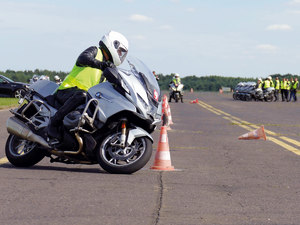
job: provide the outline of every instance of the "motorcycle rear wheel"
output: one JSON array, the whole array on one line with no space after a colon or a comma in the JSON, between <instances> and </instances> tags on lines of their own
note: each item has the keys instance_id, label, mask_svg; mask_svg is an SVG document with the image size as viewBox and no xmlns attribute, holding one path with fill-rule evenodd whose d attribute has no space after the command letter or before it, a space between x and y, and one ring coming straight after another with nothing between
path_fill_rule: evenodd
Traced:
<instances>
[{"instance_id":1,"label":"motorcycle rear wheel","mask_svg":"<svg viewBox=\"0 0 300 225\"><path fill-rule=\"evenodd\" d=\"M17 136L10 134L7 140L5 150L6 156L9 162L15 166L18 167L29 167L34 165L42 160L45 156L44 152L40 149L38 147L36 143L22 139Z\"/></svg>"},{"instance_id":2,"label":"motorcycle rear wheel","mask_svg":"<svg viewBox=\"0 0 300 225\"><path fill-rule=\"evenodd\" d=\"M130 174L135 172L139 170L146 165L150 158L152 153L152 142L146 137L140 137L135 139L131 144L131 145L124 148L115 145L119 143L121 133L113 133L108 136L105 139L97 150L97 159L100 166L105 170L110 173L119 174Z\"/></svg>"}]
</instances>

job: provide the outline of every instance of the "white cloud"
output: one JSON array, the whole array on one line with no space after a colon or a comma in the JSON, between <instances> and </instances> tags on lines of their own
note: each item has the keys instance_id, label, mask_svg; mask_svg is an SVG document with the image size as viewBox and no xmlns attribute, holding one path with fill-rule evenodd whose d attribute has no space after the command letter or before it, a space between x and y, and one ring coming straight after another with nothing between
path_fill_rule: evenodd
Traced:
<instances>
[{"instance_id":1,"label":"white cloud","mask_svg":"<svg viewBox=\"0 0 300 225\"><path fill-rule=\"evenodd\" d=\"M164 30L172 30L172 26L168 25L163 25L159 27L159 29Z\"/></svg>"},{"instance_id":2,"label":"white cloud","mask_svg":"<svg viewBox=\"0 0 300 225\"><path fill-rule=\"evenodd\" d=\"M195 12L196 10L197 9L193 8L189 7L191 8L187 8L186 11L189 12Z\"/></svg>"},{"instance_id":3,"label":"white cloud","mask_svg":"<svg viewBox=\"0 0 300 225\"><path fill-rule=\"evenodd\" d=\"M292 29L290 25L284 24L272 24L274 25L270 25L265 29L270 30L290 30Z\"/></svg>"},{"instance_id":4,"label":"white cloud","mask_svg":"<svg viewBox=\"0 0 300 225\"><path fill-rule=\"evenodd\" d=\"M143 22L149 22L154 20L150 17L144 15L138 14L132 14L129 19L132 21Z\"/></svg>"},{"instance_id":5,"label":"white cloud","mask_svg":"<svg viewBox=\"0 0 300 225\"><path fill-rule=\"evenodd\" d=\"M256 48L265 52L274 52L279 48L273 45L267 44L260 44L262 45L257 45Z\"/></svg>"}]
</instances>

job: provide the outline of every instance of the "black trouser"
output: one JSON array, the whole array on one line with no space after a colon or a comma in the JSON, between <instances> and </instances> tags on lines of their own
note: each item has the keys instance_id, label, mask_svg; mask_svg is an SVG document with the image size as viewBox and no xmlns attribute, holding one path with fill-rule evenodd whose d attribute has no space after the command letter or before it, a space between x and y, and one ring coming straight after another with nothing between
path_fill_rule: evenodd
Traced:
<instances>
[{"instance_id":1,"label":"black trouser","mask_svg":"<svg viewBox=\"0 0 300 225\"><path fill-rule=\"evenodd\" d=\"M294 101L297 101L297 95L296 97L297 90L295 89L291 90L290 91L290 96L289 101L293 100L292 99L293 97Z\"/></svg>"},{"instance_id":2,"label":"black trouser","mask_svg":"<svg viewBox=\"0 0 300 225\"><path fill-rule=\"evenodd\" d=\"M285 97L286 101L289 101L289 90L285 90Z\"/></svg>"},{"instance_id":3,"label":"black trouser","mask_svg":"<svg viewBox=\"0 0 300 225\"><path fill-rule=\"evenodd\" d=\"M74 110L79 106L85 103L86 101L86 92L83 90L79 89L76 87L72 88L70 88L62 90L58 90L55 94L55 100L57 101L62 105L51 119L51 125L56 127L62 124L63 119L65 115Z\"/></svg>"},{"instance_id":4,"label":"black trouser","mask_svg":"<svg viewBox=\"0 0 300 225\"><path fill-rule=\"evenodd\" d=\"M285 101L285 89L281 89L281 93L282 101Z\"/></svg>"},{"instance_id":5,"label":"black trouser","mask_svg":"<svg viewBox=\"0 0 300 225\"><path fill-rule=\"evenodd\" d=\"M279 97L279 89L275 89L275 94L274 92L275 100L276 101L280 100L279 99L278 95Z\"/></svg>"}]
</instances>

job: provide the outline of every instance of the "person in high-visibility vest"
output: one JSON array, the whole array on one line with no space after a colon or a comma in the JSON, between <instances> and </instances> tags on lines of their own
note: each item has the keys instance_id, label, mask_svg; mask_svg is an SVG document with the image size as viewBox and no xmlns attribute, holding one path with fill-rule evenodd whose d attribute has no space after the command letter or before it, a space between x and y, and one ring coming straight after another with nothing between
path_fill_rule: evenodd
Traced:
<instances>
[{"instance_id":1,"label":"person in high-visibility vest","mask_svg":"<svg viewBox=\"0 0 300 225\"><path fill-rule=\"evenodd\" d=\"M264 90L271 87L271 77L269 76L264 82L263 88Z\"/></svg>"},{"instance_id":2,"label":"person in high-visibility vest","mask_svg":"<svg viewBox=\"0 0 300 225\"><path fill-rule=\"evenodd\" d=\"M47 129L48 136L52 139L56 139L60 142L61 136L60 138L59 127L62 125L63 117L80 105L85 103L87 90L93 86L97 85L101 81L103 81L102 72L105 68L118 66L123 63L127 55L128 49L128 40L121 34L115 31L111 31L103 36L99 43L99 47L93 46L87 49L80 54L72 70L66 77L58 88L57 92L53 95L55 100L61 105L62 105L51 119Z\"/></svg>"},{"instance_id":3,"label":"person in high-visibility vest","mask_svg":"<svg viewBox=\"0 0 300 225\"><path fill-rule=\"evenodd\" d=\"M280 89L282 101L285 101L285 95L284 82L285 78L283 78L280 83Z\"/></svg>"},{"instance_id":4,"label":"person in high-visibility vest","mask_svg":"<svg viewBox=\"0 0 300 225\"><path fill-rule=\"evenodd\" d=\"M260 78L257 80L256 89L262 89L262 87L263 83L261 78Z\"/></svg>"},{"instance_id":5,"label":"person in high-visibility vest","mask_svg":"<svg viewBox=\"0 0 300 225\"><path fill-rule=\"evenodd\" d=\"M277 96L279 96L280 82L278 77L276 77L275 80L275 93L274 94L275 98L274 102L278 101L279 99L279 97Z\"/></svg>"},{"instance_id":6,"label":"person in high-visibility vest","mask_svg":"<svg viewBox=\"0 0 300 225\"><path fill-rule=\"evenodd\" d=\"M282 87L283 93L284 94L283 97L282 101L288 100L287 99L287 94L288 96L287 87L287 78L283 78L283 83Z\"/></svg>"},{"instance_id":7,"label":"person in high-visibility vest","mask_svg":"<svg viewBox=\"0 0 300 225\"><path fill-rule=\"evenodd\" d=\"M171 85L173 83L176 87L180 85L181 83L181 79L179 74L177 72L176 74L175 72L174 77L170 83L169 85ZM171 99L174 98L172 89L170 89L169 98L168 102L171 102ZM182 99L183 93L181 90L180 93L181 102L183 102L183 97Z\"/></svg>"},{"instance_id":8,"label":"person in high-visibility vest","mask_svg":"<svg viewBox=\"0 0 300 225\"><path fill-rule=\"evenodd\" d=\"M291 85L290 87L291 83L287 77L286 82L286 94L285 98L286 96L286 101L289 102L289 100L290 91Z\"/></svg>"},{"instance_id":9,"label":"person in high-visibility vest","mask_svg":"<svg viewBox=\"0 0 300 225\"><path fill-rule=\"evenodd\" d=\"M293 97L295 103L297 100L297 95L296 97L297 90L299 87L299 83L297 77L295 77L294 80L291 85L290 93L290 97L289 101L291 101Z\"/></svg>"}]
</instances>

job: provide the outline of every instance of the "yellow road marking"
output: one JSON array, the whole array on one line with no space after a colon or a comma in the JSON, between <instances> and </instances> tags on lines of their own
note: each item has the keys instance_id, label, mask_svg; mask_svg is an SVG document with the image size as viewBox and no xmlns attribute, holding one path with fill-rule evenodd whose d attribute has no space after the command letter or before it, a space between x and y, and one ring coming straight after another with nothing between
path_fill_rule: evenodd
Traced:
<instances>
[{"instance_id":1,"label":"yellow road marking","mask_svg":"<svg viewBox=\"0 0 300 225\"><path fill-rule=\"evenodd\" d=\"M4 158L0 158L0 164L4 164L8 162L8 160L5 156Z\"/></svg>"},{"instance_id":2,"label":"yellow road marking","mask_svg":"<svg viewBox=\"0 0 300 225\"><path fill-rule=\"evenodd\" d=\"M280 138L295 145L299 147L300 147L300 142L287 137L281 136Z\"/></svg>"},{"instance_id":3,"label":"yellow road marking","mask_svg":"<svg viewBox=\"0 0 300 225\"><path fill-rule=\"evenodd\" d=\"M277 144L290 151L298 155L300 155L300 151L297 149L289 145L284 143L284 142L281 141L276 139L277 138L269 137L268 140L272 141Z\"/></svg>"},{"instance_id":4,"label":"yellow road marking","mask_svg":"<svg viewBox=\"0 0 300 225\"><path fill-rule=\"evenodd\" d=\"M252 131L252 128L258 129L260 126L250 123L239 118L231 115L205 103L206 102L200 101L199 101L198 105L218 115L226 115L221 118L228 120L237 125L247 130ZM300 150L277 139L272 137L268 137L267 139L294 153L298 155L300 155ZM266 129L264 129L265 133L269 134L267 135L278 136L282 139L296 146L300 147L300 142L287 137L281 135Z\"/></svg>"}]
</instances>

